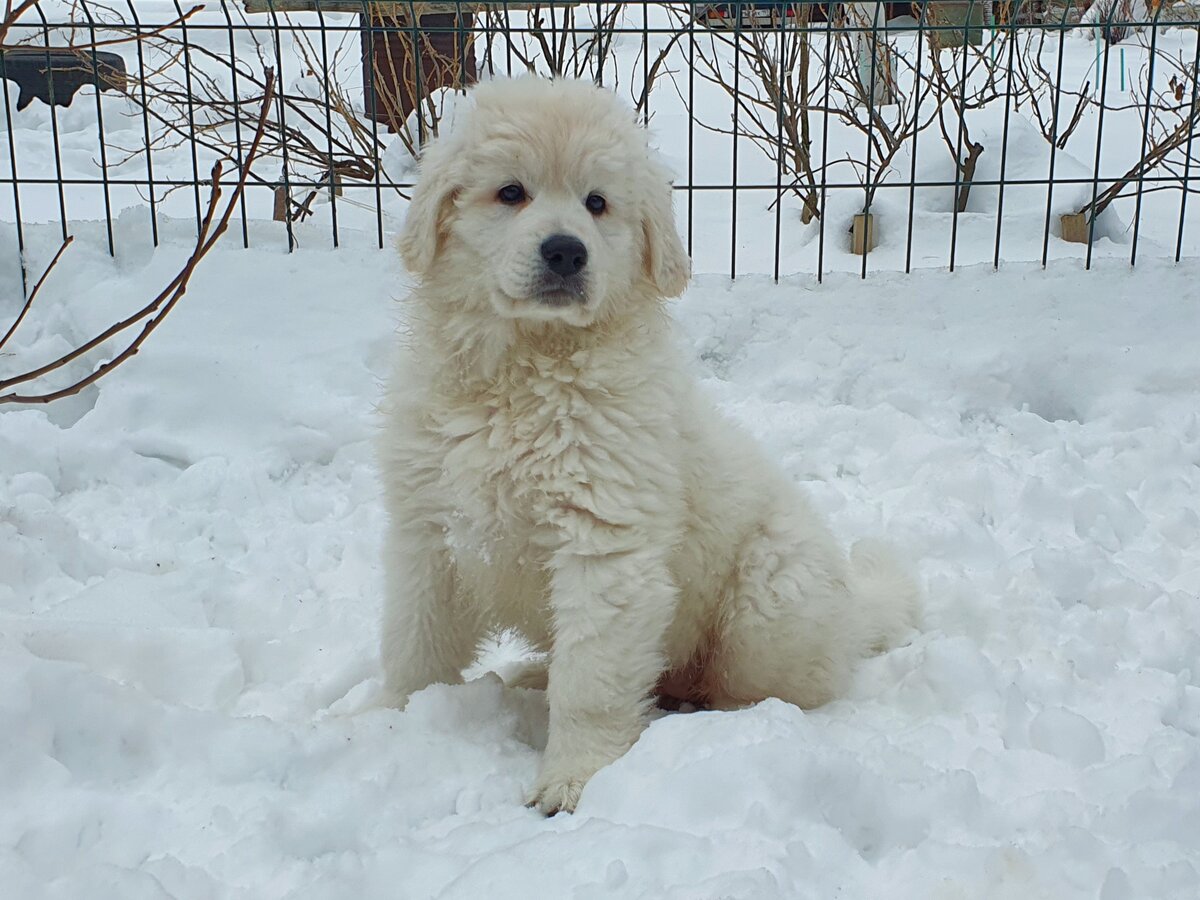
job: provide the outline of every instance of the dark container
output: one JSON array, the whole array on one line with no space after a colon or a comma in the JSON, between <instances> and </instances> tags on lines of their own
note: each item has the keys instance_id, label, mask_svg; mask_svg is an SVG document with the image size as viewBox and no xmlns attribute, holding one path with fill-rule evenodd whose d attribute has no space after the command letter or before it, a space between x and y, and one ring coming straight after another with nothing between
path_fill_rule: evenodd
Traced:
<instances>
[{"instance_id":1,"label":"dark container","mask_svg":"<svg viewBox=\"0 0 1200 900\"><path fill-rule=\"evenodd\" d=\"M415 27L403 17L375 12L368 18L362 17L361 39L365 106L367 114L392 132L400 131L409 115L431 92L444 87L461 88L473 84L477 78L476 59L473 44L474 15L432 14L420 16Z\"/></svg>"}]
</instances>

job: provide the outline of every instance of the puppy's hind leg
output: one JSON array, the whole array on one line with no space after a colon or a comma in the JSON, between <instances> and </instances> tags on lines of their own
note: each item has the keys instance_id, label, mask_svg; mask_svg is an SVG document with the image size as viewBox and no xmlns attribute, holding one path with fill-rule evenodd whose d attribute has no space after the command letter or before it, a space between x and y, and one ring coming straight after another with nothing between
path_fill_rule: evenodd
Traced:
<instances>
[{"instance_id":1,"label":"puppy's hind leg","mask_svg":"<svg viewBox=\"0 0 1200 900\"><path fill-rule=\"evenodd\" d=\"M894 564L881 545L865 543L854 551L850 566L814 514L803 507L774 515L743 549L741 564L710 666L709 691L713 707L732 708L774 696L807 709L822 705L844 691L858 659L882 649L914 622L917 597L916 587Z\"/></svg>"},{"instance_id":2,"label":"puppy's hind leg","mask_svg":"<svg viewBox=\"0 0 1200 900\"><path fill-rule=\"evenodd\" d=\"M415 526L393 523L389 528L385 552L385 570L387 586L384 608L381 653L387 703L403 709L411 694L433 683L461 683L463 669L471 663L482 635L483 623L474 605L463 603L457 587L454 566L441 533L431 526Z\"/></svg>"}]
</instances>

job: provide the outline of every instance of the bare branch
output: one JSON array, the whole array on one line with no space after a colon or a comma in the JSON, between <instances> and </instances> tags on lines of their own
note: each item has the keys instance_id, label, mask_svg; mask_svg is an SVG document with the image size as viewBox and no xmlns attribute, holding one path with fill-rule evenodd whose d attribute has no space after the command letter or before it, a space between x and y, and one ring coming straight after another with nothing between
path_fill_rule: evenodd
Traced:
<instances>
[{"instance_id":1,"label":"bare branch","mask_svg":"<svg viewBox=\"0 0 1200 900\"><path fill-rule=\"evenodd\" d=\"M74 240L73 236L68 236L62 244L30 293L13 323L0 340L0 350L8 342L22 322L31 307L43 285L58 263L66 249Z\"/></svg>"}]
</instances>

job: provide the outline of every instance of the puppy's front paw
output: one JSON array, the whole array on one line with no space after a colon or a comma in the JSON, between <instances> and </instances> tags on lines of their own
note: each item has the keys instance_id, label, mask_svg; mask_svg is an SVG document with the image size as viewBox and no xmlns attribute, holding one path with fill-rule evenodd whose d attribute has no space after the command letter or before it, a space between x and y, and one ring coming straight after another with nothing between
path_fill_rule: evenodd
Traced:
<instances>
[{"instance_id":1,"label":"puppy's front paw","mask_svg":"<svg viewBox=\"0 0 1200 900\"><path fill-rule=\"evenodd\" d=\"M408 680L389 680L382 688L379 695L379 706L404 711L412 695L437 682L432 680L415 678Z\"/></svg>"},{"instance_id":2,"label":"puppy's front paw","mask_svg":"<svg viewBox=\"0 0 1200 900\"><path fill-rule=\"evenodd\" d=\"M551 816L559 812L574 813L583 789L587 782L589 776L577 777L550 777L543 775L538 781L527 804L530 807L535 807L545 815Z\"/></svg>"}]
</instances>

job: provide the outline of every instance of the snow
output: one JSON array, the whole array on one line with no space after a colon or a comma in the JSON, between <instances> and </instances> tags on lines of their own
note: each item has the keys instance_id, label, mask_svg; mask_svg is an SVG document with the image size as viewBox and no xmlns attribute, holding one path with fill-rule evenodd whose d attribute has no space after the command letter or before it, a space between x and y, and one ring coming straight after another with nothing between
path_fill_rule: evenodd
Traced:
<instances>
[{"instance_id":1,"label":"snow","mask_svg":"<svg viewBox=\"0 0 1200 900\"><path fill-rule=\"evenodd\" d=\"M595 776L574 817L543 818L523 806L547 727L543 695L504 687L481 665L468 685L429 687L403 713L376 707L380 500L369 448L378 384L395 343L405 279L393 254L354 249L284 252L265 241L249 251L227 241L199 271L190 294L139 356L68 410L6 409L0 421L0 882L11 897L737 897L1194 897L1200 863L1200 667L1200 515L1196 263L1082 271L1077 262L828 280L701 277L674 311L708 389L808 490L842 535L885 534L920 563L929 609L913 642L865 664L850 695L808 714L774 700L742 712L663 715L624 758ZM187 224L171 222L162 250L108 259L96 226L54 278L7 367L41 356L162 285L186 251ZM33 230L41 260L54 249L55 232ZM501 669L517 652L502 642L487 655Z\"/></svg>"},{"instance_id":2,"label":"snow","mask_svg":"<svg viewBox=\"0 0 1200 900\"><path fill-rule=\"evenodd\" d=\"M784 204L780 283L772 282L775 216L764 193L739 193L737 279L729 281L730 195L714 190L679 196L681 229L694 229L698 279L674 309L681 340L711 396L802 484L842 538L883 535L919 565L927 612L910 642L863 664L848 695L809 713L772 700L739 712L662 714L627 755L595 776L574 815L545 819L523 806L547 732L544 695L505 687L493 673L519 666L523 649L509 637L488 646L464 685L429 687L403 713L378 706L381 499L370 447L381 380L402 342L406 277L394 252L377 250L374 213L340 204L341 249L331 249L328 205L296 230L300 250L290 255L263 191L250 199L249 250L240 247L240 222L198 270L186 297L135 359L79 396L44 408L0 408L0 896L18 898L610 898L760 900L775 898L1196 898L1200 876L1200 326L1194 217L1174 266L1177 196L1147 197L1136 270L1130 268L1129 203L1113 204L1088 273L1079 247L1051 239L1048 267L1038 267L1048 197L1037 184L1006 192L1001 268L992 271L998 194L979 187L953 227L946 194L916 192L913 274L905 277L907 196L879 191L880 240L866 281L832 225L825 244ZM79 189L68 197L74 242L15 341L0 351L0 377L46 360L142 304L176 274L193 238L190 191L167 198L159 249L149 249L149 213L134 191L113 189L115 258L108 255L101 193ZM60 242L56 190L23 188L27 270L39 274ZM86 93L58 119L69 175L96 176L94 96ZM37 103L13 118L20 176L53 176L49 112ZM1033 124L1016 115L1008 128L1008 177L1045 178L1049 151ZM687 173L687 124L666 88L656 92L653 125L676 172ZM728 139L695 129L697 180L726 181L732 173ZM1062 177L1093 177L1088 122L1056 161ZM0 252L0 326L19 310L18 257ZM122 118L123 99L103 96L106 129L136 145L141 120ZM1072 36L1066 70L1083 78L1096 48ZM160 175L191 177L187 151L154 157ZM738 173L749 181L775 178L745 143ZM918 177L945 178L948 163L920 147ZM1002 121L990 111L971 127L992 149ZM3 207L0 246L16 247L13 209ZM1118 171L1138 148L1131 140L1104 153ZM848 190L829 201L842 222L857 202ZM1082 197L1079 186L1054 193L1056 214ZM951 228L958 227L956 272L946 273ZM988 150L980 172L998 175L999 155ZM395 144L389 168L408 171Z\"/></svg>"}]
</instances>

